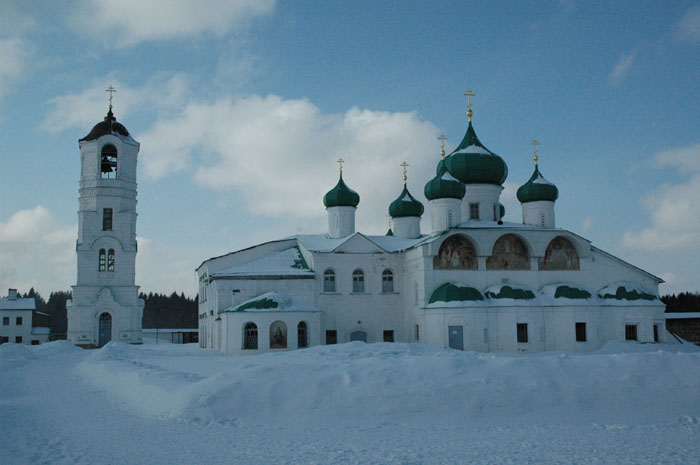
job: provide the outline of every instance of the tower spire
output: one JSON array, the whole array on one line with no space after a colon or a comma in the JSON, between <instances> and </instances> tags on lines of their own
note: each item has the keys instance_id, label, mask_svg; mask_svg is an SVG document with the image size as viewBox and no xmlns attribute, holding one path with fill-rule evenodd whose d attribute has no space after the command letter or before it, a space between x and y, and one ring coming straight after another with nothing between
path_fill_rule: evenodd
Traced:
<instances>
[{"instance_id":1,"label":"tower spire","mask_svg":"<svg viewBox=\"0 0 700 465\"><path fill-rule=\"evenodd\" d=\"M403 177L404 185L408 184L407 183L407 167L410 165L406 161L402 162L400 166L404 167L403 168Z\"/></svg>"},{"instance_id":2,"label":"tower spire","mask_svg":"<svg viewBox=\"0 0 700 465\"><path fill-rule=\"evenodd\" d=\"M538 164L538 151L537 146L541 144L536 140L533 140L530 144L534 146L534 157L533 157L536 167Z\"/></svg>"},{"instance_id":3,"label":"tower spire","mask_svg":"<svg viewBox=\"0 0 700 465\"><path fill-rule=\"evenodd\" d=\"M463 95L468 97L468 110L467 114L469 122L471 122L472 118L473 112L471 108L471 97L477 95L473 93L471 89L467 89L467 90Z\"/></svg>"},{"instance_id":4,"label":"tower spire","mask_svg":"<svg viewBox=\"0 0 700 465\"><path fill-rule=\"evenodd\" d=\"M443 161L445 158L445 140L447 139L445 135L443 134L441 134L438 138L440 141L441 139L441 157Z\"/></svg>"}]
</instances>

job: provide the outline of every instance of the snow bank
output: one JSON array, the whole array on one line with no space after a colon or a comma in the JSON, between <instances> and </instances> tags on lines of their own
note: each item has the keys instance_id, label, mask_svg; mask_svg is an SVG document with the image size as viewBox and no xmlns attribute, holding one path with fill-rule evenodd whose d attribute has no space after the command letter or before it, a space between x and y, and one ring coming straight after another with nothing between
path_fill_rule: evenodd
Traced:
<instances>
[{"instance_id":1,"label":"snow bank","mask_svg":"<svg viewBox=\"0 0 700 465\"><path fill-rule=\"evenodd\" d=\"M585 354L545 354L514 356L462 352L425 345L393 343L366 344L354 343L228 359L205 350L181 349L175 346L162 346L155 352L143 347L111 343L87 357L77 368L78 374L139 414L247 424L383 424L397 419L408 424L461 424L467 422L501 421L563 423L606 419L615 422L633 422L648 418L676 420L682 416L700 417L700 351L678 346L629 344L607 345L602 351Z\"/></svg>"}]
</instances>

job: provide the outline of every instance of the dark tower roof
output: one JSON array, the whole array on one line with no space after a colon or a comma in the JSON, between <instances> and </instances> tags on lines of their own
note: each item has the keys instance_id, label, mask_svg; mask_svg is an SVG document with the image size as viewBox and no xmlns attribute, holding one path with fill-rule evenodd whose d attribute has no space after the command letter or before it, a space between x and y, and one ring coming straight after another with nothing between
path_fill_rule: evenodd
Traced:
<instances>
[{"instance_id":1,"label":"dark tower roof","mask_svg":"<svg viewBox=\"0 0 700 465\"><path fill-rule=\"evenodd\" d=\"M85 138L79 139L79 142L95 140L102 136L109 134L119 134L127 137L130 135L127 129L121 123L117 122L110 107L107 115L104 120L96 124Z\"/></svg>"}]
</instances>

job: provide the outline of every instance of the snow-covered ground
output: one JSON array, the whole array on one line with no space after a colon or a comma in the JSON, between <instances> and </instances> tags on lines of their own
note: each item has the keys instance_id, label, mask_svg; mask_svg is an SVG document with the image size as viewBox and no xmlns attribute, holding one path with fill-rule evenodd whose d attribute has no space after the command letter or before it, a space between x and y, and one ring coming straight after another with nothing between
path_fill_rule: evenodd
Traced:
<instances>
[{"instance_id":1,"label":"snow-covered ground","mask_svg":"<svg viewBox=\"0 0 700 465\"><path fill-rule=\"evenodd\" d=\"M348 344L233 358L192 345L155 345L131 346L113 342L99 350L82 351L63 341L33 347L13 344L0 345L0 464L206 464L465 463L613 463L617 464L700 463L700 349L690 345L610 344L598 352L585 354L550 353L521 356L466 353L418 344Z\"/></svg>"}]
</instances>

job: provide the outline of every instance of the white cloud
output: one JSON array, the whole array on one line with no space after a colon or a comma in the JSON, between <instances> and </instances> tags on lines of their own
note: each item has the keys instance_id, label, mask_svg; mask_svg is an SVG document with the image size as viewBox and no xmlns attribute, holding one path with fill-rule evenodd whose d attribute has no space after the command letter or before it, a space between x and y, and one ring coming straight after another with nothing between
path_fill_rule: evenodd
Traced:
<instances>
[{"instance_id":1,"label":"white cloud","mask_svg":"<svg viewBox=\"0 0 700 465\"><path fill-rule=\"evenodd\" d=\"M148 132L141 135L143 171L147 177L157 178L179 171L192 172L195 183L238 197L253 213L294 218L310 218L324 214L322 196L337 183L337 158L345 158L344 178L350 187L359 192L361 200L358 210L358 226L366 231L385 232L387 207L402 189L400 163L405 160L409 163L409 188L415 196L422 197L423 188L439 159L436 137L439 131L432 124L420 121L415 113L393 113L352 108L342 115L324 114L308 100L286 100L276 96L252 96L239 100L224 99L213 103L190 103L175 118L160 121Z\"/></svg>"},{"instance_id":2,"label":"white cloud","mask_svg":"<svg viewBox=\"0 0 700 465\"><path fill-rule=\"evenodd\" d=\"M17 81L25 70L30 54L28 51L28 46L22 39L16 38L0 39L0 98L7 93L11 85Z\"/></svg>"},{"instance_id":3,"label":"white cloud","mask_svg":"<svg viewBox=\"0 0 700 465\"><path fill-rule=\"evenodd\" d=\"M73 28L81 33L85 33L116 46L130 46L142 41L176 39L210 33L220 37L246 25L252 18L273 13L275 0L208 0L204 3L188 0L122 0L117 2L109 0L83 0L73 7L75 12L71 21Z\"/></svg>"},{"instance_id":4,"label":"white cloud","mask_svg":"<svg viewBox=\"0 0 700 465\"><path fill-rule=\"evenodd\" d=\"M631 248L639 248L649 250L665 251L691 249L696 251L700 246L700 196L700 144L688 147L667 150L654 156L655 163L659 166L675 167L679 172L691 176L686 182L674 185L664 184L646 197L643 202L651 217L651 226L640 231L628 231L623 235L622 244Z\"/></svg>"},{"instance_id":5,"label":"white cloud","mask_svg":"<svg viewBox=\"0 0 700 465\"><path fill-rule=\"evenodd\" d=\"M627 54L622 54L619 59L615 66L611 72L608 77L610 82L614 85L620 84L626 77L637 55L637 50L633 50L633 51Z\"/></svg>"},{"instance_id":6,"label":"white cloud","mask_svg":"<svg viewBox=\"0 0 700 465\"><path fill-rule=\"evenodd\" d=\"M75 241L77 237L77 226L64 226L46 207L38 206L33 209L18 211L5 222L0 222L0 289L17 288L26 293L32 286L48 298L48 293L54 290L67 290L75 281L76 273Z\"/></svg>"},{"instance_id":7,"label":"white cloud","mask_svg":"<svg viewBox=\"0 0 700 465\"><path fill-rule=\"evenodd\" d=\"M693 43L700 43L700 5L696 5L688 10L680 20L676 26L676 35L681 40Z\"/></svg>"},{"instance_id":8,"label":"white cloud","mask_svg":"<svg viewBox=\"0 0 700 465\"><path fill-rule=\"evenodd\" d=\"M49 103L52 107L42 125L43 129L53 132L59 132L68 128L77 127L82 129L91 127L98 119L100 115L106 114L108 102L108 96L105 90L110 84L118 90L114 95L114 111L118 120L123 121L128 115L137 111L152 108L160 110L172 110L183 105L189 90L188 79L182 74L169 75L157 74L141 87L131 87L112 75L103 78L90 87L79 93L69 94L51 99Z\"/></svg>"}]
</instances>

